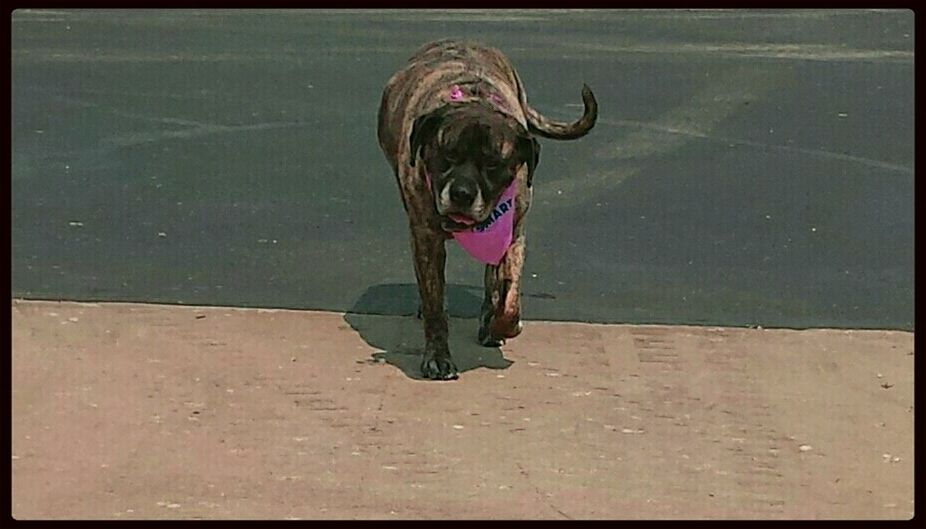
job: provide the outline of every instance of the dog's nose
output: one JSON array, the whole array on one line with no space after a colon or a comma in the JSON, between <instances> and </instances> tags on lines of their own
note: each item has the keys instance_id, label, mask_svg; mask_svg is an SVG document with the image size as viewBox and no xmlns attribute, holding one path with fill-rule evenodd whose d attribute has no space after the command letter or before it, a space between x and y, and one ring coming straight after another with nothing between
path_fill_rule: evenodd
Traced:
<instances>
[{"instance_id":1,"label":"dog's nose","mask_svg":"<svg viewBox=\"0 0 926 529\"><path fill-rule=\"evenodd\" d=\"M456 205L462 207L467 207L471 205L475 199L477 192L475 184L469 181L464 180L462 181L456 181L451 185L450 192L451 201Z\"/></svg>"}]
</instances>

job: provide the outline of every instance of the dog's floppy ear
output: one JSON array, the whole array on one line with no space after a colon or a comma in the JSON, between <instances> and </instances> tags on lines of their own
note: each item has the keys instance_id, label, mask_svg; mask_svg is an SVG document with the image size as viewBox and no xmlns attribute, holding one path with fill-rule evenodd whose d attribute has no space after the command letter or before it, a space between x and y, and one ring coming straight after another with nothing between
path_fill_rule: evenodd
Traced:
<instances>
[{"instance_id":1,"label":"dog's floppy ear","mask_svg":"<svg viewBox=\"0 0 926 529\"><path fill-rule=\"evenodd\" d=\"M535 169L539 163L540 145L536 139L528 135L523 135L518 138L517 148L519 159L523 160L528 166L528 173L527 180L528 186L532 186L532 180Z\"/></svg>"},{"instance_id":2,"label":"dog's floppy ear","mask_svg":"<svg viewBox=\"0 0 926 529\"><path fill-rule=\"evenodd\" d=\"M425 143L436 133L444 118L444 113L440 109L417 118L414 123L409 138L409 163L413 168L415 165L415 161L422 146Z\"/></svg>"}]
</instances>

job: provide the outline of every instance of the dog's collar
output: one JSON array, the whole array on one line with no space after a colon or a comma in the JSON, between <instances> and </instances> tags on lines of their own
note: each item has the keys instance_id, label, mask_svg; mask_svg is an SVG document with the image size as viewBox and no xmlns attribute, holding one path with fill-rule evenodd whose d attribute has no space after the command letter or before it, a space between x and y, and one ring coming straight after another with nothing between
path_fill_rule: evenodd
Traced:
<instances>
[{"instance_id":1,"label":"dog's collar","mask_svg":"<svg viewBox=\"0 0 926 529\"><path fill-rule=\"evenodd\" d=\"M474 84L468 85L453 84L448 90L445 99L450 102L473 101L486 101L500 111L507 111L508 107L500 95L492 92L487 92L478 85Z\"/></svg>"}]
</instances>

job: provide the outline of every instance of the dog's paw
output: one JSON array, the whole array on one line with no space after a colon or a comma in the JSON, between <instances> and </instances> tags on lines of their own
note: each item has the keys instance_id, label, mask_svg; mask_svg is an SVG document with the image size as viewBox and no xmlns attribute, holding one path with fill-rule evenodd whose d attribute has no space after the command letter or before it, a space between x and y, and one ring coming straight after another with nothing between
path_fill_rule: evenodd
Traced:
<instances>
[{"instance_id":1,"label":"dog's paw","mask_svg":"<svg viewBox=\"0 0 926 529\"><path fill-rule=\"evenodd\" d=\"M433 355L426 354L421 366L421 371L423 376L428 379L435 380L453 380L458 379L459 375L457 368L449 356L442 356L438 357Z\"/></svg>"},{"instance_id":2,"label":"dog's paw","mask_svg":"<svg viewBox=\"0 0 926 529\"><path fill-rule=\"evenodd\" d=\"M521 334L523 327L523 323L519 318L513 319L498 317L493 317L488 327L488 332L493 336L498 336L503 338L514 338Z\"/></svg>"},{"instance_id":3,"label":"dog's paw","mask_svg":"<svg viewBox=\"0 0 926 529\"><path fill-rule=\"evenodd\" d=\"M513 327L509 334L505 335L509 338L513 338L518 336L522 333L523 329L523 322L519 320Z\"/></svg>"},{"instance_id":4,"label":"dog's paw","mask_svg":"<svg viewBox=\"0 0 926 529\"><path fill-rule=\"evenodd\" d=\"M478 337L478 342L485 347L498 347L505 344L505 340L502 338L498 338L492 335L488 326L483 324L479 326Z\"/></svg>"}]
</instances>

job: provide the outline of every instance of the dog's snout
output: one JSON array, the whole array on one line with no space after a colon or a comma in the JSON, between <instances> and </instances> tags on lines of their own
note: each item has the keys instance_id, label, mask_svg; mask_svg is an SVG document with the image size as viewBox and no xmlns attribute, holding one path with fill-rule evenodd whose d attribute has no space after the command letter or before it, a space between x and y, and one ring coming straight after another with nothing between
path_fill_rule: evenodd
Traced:
<instances>
[{"instance_id":1,"label":"dog's snout","mask_svg":"<svg viewBox=\"0 0 926 529\"><path fill-rule=\"evenodd\" d=\"M474 182L467 180L454 181L450 188L450 199L457 207L469 207L474 201L478 191Z\"/></svg>"}]
</instances>

